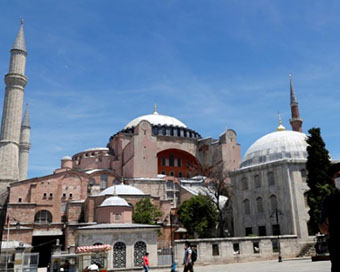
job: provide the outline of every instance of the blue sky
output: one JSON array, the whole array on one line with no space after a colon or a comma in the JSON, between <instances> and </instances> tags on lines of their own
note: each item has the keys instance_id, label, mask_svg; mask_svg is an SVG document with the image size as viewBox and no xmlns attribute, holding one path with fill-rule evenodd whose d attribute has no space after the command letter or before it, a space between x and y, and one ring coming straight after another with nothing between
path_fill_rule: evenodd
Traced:
<instances>
[{"instance_id":1,"label":"blue sky","mask_svg":"<svg viewBox=\"0 0 340 272\"><path fill-rule=\"evenodd\" d=\"M289 73L293 74L294 84L302 118L304 132L313 127L321 127L322 135L333 158L340 158L339 143L340 58L340 1L289 0L279 1L265 0L249 1L231 0L179 0L51 1L39 0L30 1L2 0L0 4L0 74L4 75L8 70L10 50L20 25L20 16L25 19L25 34L28 53L26 71L28 83L25 89L25 102L29 103L32 130L29 169L29 177L49 174L60 165L60 159L66 155L71 155L91 147L106 146L109 137L117 132L135 117L153 112L153 104L157 102L159 113L176 117L205 137L218 137L227 127L237 131L243 154L256 139L275 130L278 125L277 114L281 114L285 126L290 129L289 84ZM4 82L0 81L0 103L2 108L4 93Z\"/></svg>"}]
</instances>

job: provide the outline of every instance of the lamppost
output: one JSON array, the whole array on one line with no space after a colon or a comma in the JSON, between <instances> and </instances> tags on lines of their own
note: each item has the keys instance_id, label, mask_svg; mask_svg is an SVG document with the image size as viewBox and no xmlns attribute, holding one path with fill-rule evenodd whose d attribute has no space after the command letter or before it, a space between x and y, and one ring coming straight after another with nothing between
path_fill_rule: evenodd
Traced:
<instances>
[{"instance_id":1,"label":"lamppost","mask_svg":"<svg viewBox=\"0 0 340 272\"><path fill-rule=\"evenodd\" d=\"M275 214L276 223L278 230L277 228L277 233L278 239L277 237L278 243L278 262L282 262L281 250L280 241L280 228L279 219L279 215L283 215L281 214L283 213L276 208L272 215L271 216L272 218Z\"/></svg>"},{"instance_id":2,"label":"lamppost","mask_svg":"<svg viewBox=\"0 0 340 272\"><path fill-rule=\"evenodd\" d=\"M171 260L173 266L174 261L173 246L173 222L174 216L170 211L170 242L171 256Z\"/></svg>"}]
</instances>

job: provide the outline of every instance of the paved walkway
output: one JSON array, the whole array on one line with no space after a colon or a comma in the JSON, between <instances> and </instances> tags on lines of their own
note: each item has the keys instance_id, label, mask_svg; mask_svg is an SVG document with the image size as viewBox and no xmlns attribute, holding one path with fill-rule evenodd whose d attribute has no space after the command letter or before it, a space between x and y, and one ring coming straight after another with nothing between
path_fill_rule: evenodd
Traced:
<instances>
[{"instance_id":1,"label":"paved walkway","mask_svg":"<svg viewBox=\"0 0 340 272\"><path fill-rule=\"evenodd\" d=\"M256 262L240 263L220 265L198 266L194 268L195 272L331 272L331 266L329 261L313 262L309 259L300 259L298 260L287 260L280 263L276 261L266 261ZM153 270L153 269L149 272L168 272L168 270ZM183 267L181 266L176 269L180 272L183 271Z\"/></svg>"}]
</instances>

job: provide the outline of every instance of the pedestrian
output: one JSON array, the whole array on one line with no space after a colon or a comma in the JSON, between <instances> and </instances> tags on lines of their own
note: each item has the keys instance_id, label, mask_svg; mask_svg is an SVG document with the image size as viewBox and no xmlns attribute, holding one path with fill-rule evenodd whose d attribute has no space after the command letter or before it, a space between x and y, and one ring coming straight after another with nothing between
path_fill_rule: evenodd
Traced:
<instances>
[{"instance_id":1,"label":"pedestrian","mask_svg":"<svg viewBox=\"0 0 340 272\"><path fill-rule=\"evenodd\" d=\"M184 268L183 272L189 272L187 271L193 272L192 254L192 250L190 246L190 242L188 241L186 241L184 245L184 258L183 262Z\"/></svg>"},{"instance_id":2,"label":"pedestrian","mask_svg":"<svg viewBox=\"0 0 340 272\"><path fill-rule=\"evenodd\" d=\"M328 246L332 266L331 271L334 272L340 272L340 218L339 214L340 200L340 162L331 166L329 171L332 183L335 187L335 191L330 195L326 197L322 205L321 213L321 217L319 226L321 233L329 235Z\"/></svg>"},{"instance_id":3,"label":"pedestrian","mask_svg":"<svg viewBox=\"0 0 340 272\"><path fill-rule=\"evenodd\" d=\"M149 261L148 257L149 253L147 251L144 255L143 260L143 267L145 272L148 272L149 270Z\"/></svg>"}]
</instances>

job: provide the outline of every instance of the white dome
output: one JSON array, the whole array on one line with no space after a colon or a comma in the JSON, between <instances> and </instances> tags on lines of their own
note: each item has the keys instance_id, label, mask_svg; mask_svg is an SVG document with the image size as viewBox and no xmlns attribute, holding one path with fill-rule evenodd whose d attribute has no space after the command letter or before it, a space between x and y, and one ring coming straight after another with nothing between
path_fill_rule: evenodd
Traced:
<instances>
[{"instance_id":1,"label":"white dome","mask_svg":"<svg viewBox=\"0 0 340 272\"><path fill-rule=\"evenodd\" d=\"M304 133L292 131L275 131L277 132L270 133L262 137L249 147L241 163L241 168L266 163L273 161L284 159L307 159L307 145L306 141L307 137Z\"/></svg>"},{"instance_id":2,"label":"white dome","mask_svg":"<svg viewBox=\"0 0 340 272\"><path fill-rule=\"evenodd\" d=\"M160 125L175 126L187 128L187 126L176 118L164 115L161 115L157 113L153 113L155 114L150 114L142 116L139 117L129 122L124 128L125 129L133 127L136 127L141 121L145 120L149 122L153 125Z\"/></svg>"},{"instance_id":3,"label":"white dome","mask_svg":"<svg viewBox=\"0 0 340 272\"><path fill-rule=\"evenodd\" d=\"M108 195L114 195L114 191L116 186L116 194L119 195L145 195L141 190L131 185L120 184L118 185L114 185L110 187L106 188L106 189L99 193L99 196Z\"/></svg>"},{"instance_id":4,"label":"white dome","mask_svg":"<svg viewBox=\"0 0 340 272\"><path fill-rule=\"evenodd\" d=\"M129 204L122 198L115 196L111 197L110 197L106 199L101 203L100 207L109 206L129 206Z\"/></svg>"}]
</instances>

